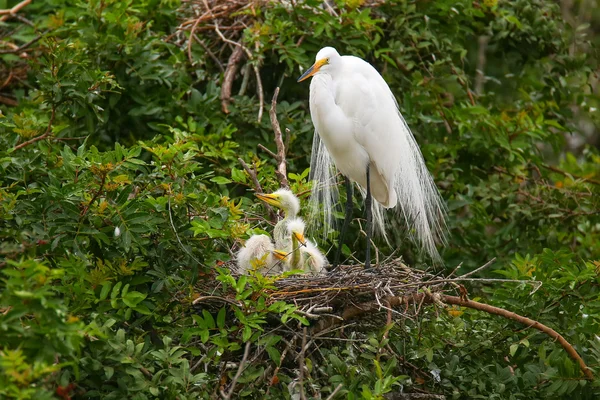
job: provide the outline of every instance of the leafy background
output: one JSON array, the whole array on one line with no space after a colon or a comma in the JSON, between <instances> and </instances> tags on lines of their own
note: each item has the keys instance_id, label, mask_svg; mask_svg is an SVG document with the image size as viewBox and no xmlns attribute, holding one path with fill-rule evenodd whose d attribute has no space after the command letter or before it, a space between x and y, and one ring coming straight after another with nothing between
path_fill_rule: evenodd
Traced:
<instances>
[{"instance_id":1,"label":"leafy background","mask_svg":"<svg viewBox=\"0 0 600 400\"><path fill-rule=\"evenodd\" d=\"M324 44L367 59L383 74L396 96L449 209L449 245L442 251L447 274L460 264L459 273L470 271L496 256L497 261L483 276L544 282L536 293L525 284L468 285L470 297L538 320L560 332L598 375L600 359L600 195L598 64L599 18L597 1L342 1L256 2L218 20L226 37L247 46L253 58L243 58L235 75L229 114L222 112L221 89L228 60L235 48L217 35L214 19L198 25L191 45L189 20L203 12L204 4L166 0L115 1L51 0L29 4L16 17L2 20L0 152L0 397L21 399L82 398L215 398L229 387L247 342L269 356L249 361L237 383L234 396L254 398L289 398L297 393L297 363L283 357L285 338L270 329L274 320L292 330L305 321L290 303L270 303L263 290L273 284L267 279L234 279L223 265L250 234L270 229L264 208L251 196L254 186L237 157L254 166L264 190L277 189L274 159L257 149L258 143L274 149L271 126L266 111L258 121L259 98L254 66L259 69L266 103L280 86L277 116L287 135L289 176L294 192L306 194L312 127L307 107L308 87L295 81ZM588 381L560 346L538 332L473 310L428 308L415 321L398 321L392 326L369 323L319 341L319 350L306 355L306 396L326 398L341 383L337 398L374 399L393 391L442 393L451 398L535 399L554 398L592 399L600 396L600 380ZM411 267L428 268L428 261L411 245L404 227L395 223L389 228L398 233L390 247L377 243L384 255L396 250ZM191 306L201 285L213 285L217 294L235 290L237 304L219 305L218 311ZM361 259L363 242L355 220L346 252ZM335 243L335 233L319 244L327 250ZM18 2L2 0L0 8L10 8Z\"/></svg>"}]
</instances>

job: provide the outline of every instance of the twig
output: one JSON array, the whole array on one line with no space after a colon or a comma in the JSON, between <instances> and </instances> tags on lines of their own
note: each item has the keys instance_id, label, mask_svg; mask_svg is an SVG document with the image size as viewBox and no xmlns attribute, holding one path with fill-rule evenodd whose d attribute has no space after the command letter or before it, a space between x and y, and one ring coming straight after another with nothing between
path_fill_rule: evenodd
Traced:
<instances>
[{"instance_id":1,"label":"twig","mask_svg":"<svg viewBox=\"0 0 600 400\"><path fill-rule=\"evenodd\" d=\"M300 397L301 400L306 400L304 389L304 378L305 358L304 360L306 342L307 330L304 326L303 331L302 345L299 357L299 375Z\"/></svg>"},{"instance_id":2,"label":"twig","mask_svg":"<svg viewBox=\"0 0 600 400\"><path fill-rule=\"evenodd\" d=\"M263 145L259 143L258 146L258 148L264 151L269 154L269 155L275 159L277 159L277 155L270 150L266 147Z\"/></svg>"},{"instance_id":3,"label":"twig","mask_svg":"<svg viewBox=\"0 0 600 400\"><path fill-rule=\"evenodd\" d=\"M5 50L0 50L0 54L9 54L18 53L26 49L33 44L40 40L43 36L47 34L50 30L48 30L28 42L25 43L18 47Z\"/></svg>"},{"instance_id":4,"label":"twig","mask_svg":"<svg viewBox=\"0 0 600 400\"><path fill-rule=\"evenodd\" d=\"M275 141L277 148L277 153L276 158L277 164L276 175L282 187L289 189L289 183L287 179L286 158L285 154L286 152L285 146L283 142L281 129L277 118L276 111L277 99L279 92L279 86L275 90L271 103L271 108L269 112L271 123L275 136Z\"/></svg>"},{"instance_id":5,"label":"twig","mask_svg":"<svg viewBox=\"0 0 600 400\"><path fill-rule=\"evenodd\" d=\"M50 136L52 132L52 125L54 121L56 112L56 109L54 105L52 108L50 120L49 121L45 133L41 135L24 142L16 146L12 149L13 152L17 150L21 149L29 145L38 141L43 140Z\"/></svg>"},{"instance_id":6,"label":"twig","mask_svg":"<svg viewBox=\"0 0 600 400\"><path fill-rule=\"evenodd\" d=\"M219 69L222 73L225 73L225 70L221 62L205 43L204 41L199 38L198 37L198 36L194 34L193 36L196 41L202 46L205 51L211 58L215 63Z\"/></svg>"},{"instance_id":7,"label":"twig","mask_svg":"<svg viewBox=\"0 0 600 400\"><path fill-rule=\"evenodd\" d=\"M203 264L185 247L180 238L174 224L172 214L171 200L171 196L169 196L168 199L169 211L168 209L169 214L169 218L171 227L175 235L177 240L183 251L191 257L198 265L203 266Z\"/></svg>"},{"instance_id":8,"label":"twig","mask_svg":"<svg viewBox=\"0 0 600 400\"><path fill-rule=\"evenodd\" d=\"M201 20L201 16L197 18L193 25L191 29L190 35L188 40L187 53L190 64L192 67L194 64L194 62L192 58L192 44L194 40L195 30L197 26Z\"/></svg>"},{"instance_id":9,"label":"twig","mask_svg":"<svg viewBox=\"0 0 600 400\"><path fill-rule=\"evenodd\" d=\"M244 354L242 359L239 365L238 370L232 381L230 390L228 394L225 394L221 389L221 395L224 400L229 400L233 393L238 380L242 373L249 354L250 346L252 341L248 341L246 344Z\"/></svg>"},{"instance_id":10,"label":"twig","mask_svg":"<svg viewBox=\"0 0 600 400\"><path fill-rule=\"evenodd\" d=\"M31 0L24 0L19 3L10 9L8 9L0 10L0 14L4 14L0 19L3 22L15 16L15 14L21 10L23 8L31 3Z\"/></svg>"},{"instance_id":11,"label":"twig","mask_svg":"<svg viewBox=\"0 0 600 400\"><path fill-rule=\"evenodd\" d=\"M483 92L485 81L486 51L487 47L490 37L483 35L478 37L478 44L477 61L475 83L475 93L479 96L483 94Z\"/></svg>"},{"instance_id":12,"label":"twig","mask_svg":"<svg viewBox=\"0 0 600 400\"><path fill-rule=\"evenodd\" d=\"M257 82L257 88L259 99L259 104L258 121L260 122L262 118L264 107L264 94L260 72L256 63L253 63L254 59L252 54L249 49L242 45L242 44L226 38L222 33L219 28L218 24L215 21L215 30L221 39L221 40L225 42L241 48L246 54L251 62L252 66L254 70Z\"/></svg>"},{"instance_id":13,"label":"twig","mask_svg":"<svg viewBox=\"0 0 600 400\"><path fill-rule=\"evenodd\" d=\"M241 308L243 306L241 303L225 298L217 296L201 296L194 300L192 303L194 305L200 302L207 300L216 300L234 305Z\"/></svg>"},{"instance_id":14,"label":"twig","mask_svg":"<svg viewBox=\"0 0 600 400\"><path fill-rule=\"evenodd\" d=\"M542 168L544 168L567 177L572 178L579 179L598 185L600 185L600 181L594 179L588 178L583 177L572 174L555 167L547 165L541 164Z\"/></svg>"},{"instance_id":15,"label":"twig","mask_svg":"<svg viewBox=\"0 0 600 400\"><path fill-rule=\"evenodd\" d=\"M222 111L227 114L230 112L228 108L231 101L231 95L233 83L234 78L238 68L238 66L244 54L244 53L241 47L235 47L232 53L229 58L226 69L224 73L223 83L221 89L221 99Z\"/></svg>"},{"instance_id":16,"label":"twig","mask_svg":"<svg viewBox=\"0 0 600 400\"><path fill-rule=\"evenodd\" d=\"M494 257L482 266L472 271L461 276L459 277L461 278L465 278L483 270L493 264L493 263L496 259L496 257Z\"/></svg>"},{"instance_id":17,"label":"twig","mask_svg":"<svg viewBox=\"0 0 600 400\"><path fill-rule=\"evenodd\" d=\"M246 164L244 160L238 157L238 160L242 165L246 172L248 173L254 184L255 189L256 193L264 193L264 192L258 180L256 170L250 169L250 167ZM270 219L273 222L277 221L277 216L274 210L269 204L265 204L266 207L269 213Z\"/></svg>"},{"instance_id":18,"label":"twig","mask_svg":"<svg viewBox=\"0 0 600 400\"><path fill-rule=\"evenodd\" d=\"M340 391L343 386L343 385L341 382L327 398L326 400L332 400L336 394Z\"/></svg>"}]
</instances>

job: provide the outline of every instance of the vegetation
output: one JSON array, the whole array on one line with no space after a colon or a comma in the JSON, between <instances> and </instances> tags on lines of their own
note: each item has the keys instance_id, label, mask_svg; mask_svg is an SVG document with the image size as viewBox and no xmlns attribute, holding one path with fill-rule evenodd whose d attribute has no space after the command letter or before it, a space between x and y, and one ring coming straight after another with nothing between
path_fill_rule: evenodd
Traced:
<instances>
[{"instance_id":1,"label":"vegetation","mask_svg":"<svg viewBox=\"0 0 600 400\"><path fill-rule=\"evenodd\" d=\"M0 17L0 110L0 397L12 399L127 398L137 399L256 398L328 398L377 399L398 391L436 393L451 398L529 399L549 398L594 399L600 395L600 177L597 19L581 25L585 1L563 6L548 0L487 1L447 0L437 1L301 0L276 2L144 0L52 0L36 2L0 0L0 8L21 7ZM273 277L232 275L227 264L248 235L272 230L266 210L252 195L256 185L237 158L250 165L265 192L278 188L275 159L257 145L275 150L267 103L277 87L281 88L276 114L286 134L288 177L292 190L306 200L312 132L308 108L308 86L295 80L325 44L366 59L380 70L397 97L401 111L413 131L449 209L449 243L442 253L446 268L436 274L466 273L496 258L478 277L510 279L516 282L465 282L469 298L529 317L558 331L577 351L596 378L588 381L575 361L552 338L515 322L467 308L424 305L415 319L395 318L386 324L386 312L312 339L318 345L304 353L301 333L291 343L288 335L313 325L292 301L274 300L269 296L276 284ZM395 222L392 244L376 243L381 254L401 256L407 265L428 271L428 262L407 239L406 228ZM362 259L364 242L358 223L352 223L346 255ZM224 301L191 304L207 288ZM335 232L319 244L326 250L336 243ZM355 218L363 218L358 198Z\"/></svg>"}]
</instances>

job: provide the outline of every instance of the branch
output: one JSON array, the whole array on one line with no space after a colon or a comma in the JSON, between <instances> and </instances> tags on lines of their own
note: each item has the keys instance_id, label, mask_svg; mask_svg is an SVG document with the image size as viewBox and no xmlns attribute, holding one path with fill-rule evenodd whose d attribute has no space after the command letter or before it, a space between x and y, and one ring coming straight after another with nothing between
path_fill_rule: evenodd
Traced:
<instances>
[{"instance_id":1,"label":"branch","mask_svg":"<svg viewBox=\"0 0 600 400\"><path fill-rule=\"evenodd\" d=\"M300 387L300 400L306 400L304 389L304 379L305 357L305 348L306 344L307 328L304 326L303 331L302 345L299 357L299 380L298 384Z\"/></svg>"},{"instance_id":2,"label":"branch","mask_svg":"<svg viewBox=\"0 0 600 400\"><path fill-rule=\"evenodd\" d=\"M258 122L260 122L262 118L264 107L264 93L262 85L262 81L260 76L260 72L257 65L255 63L251 63L254 70L257 82L257 88L259 99L259 103ZM229 39L225 38L225 37L220 30L218 25L215 21L215 31L224 42L228 43L241 48L245 52L251 62L254 58L250 50L241 44Z\"/></svg>"},{"instance_id":3,"label":"branch","mask_svg":"<svg viewBox=\"0 0 600 400\"><path fill-rule=\"evenodd\" d=\"M427 293L414 293L406 296L391 296L386 299L391 307L397 307L403 304L418 303L422 301L430 303L442 302L448 304L457 305L482 311L492 314L501 316L507 319L513 320L529 327L541 331L560 343L570 357L577 361L587 380L594 380L593 373L587 366L571 344L566 341L563 336L551 328L535 320L522 316L510 311L497 307L458 297L441 294L432 295ZM370 301L362 304L350 306L343 310L342 315L343 319L346 320L379 310L379 304L375 301ZM334 319L330 319L325 329L337 323ZM323 330L322 323L320 327L318 324L315 328Z\"/></svg>"},{"instance_id":4,"label":"branch","mask_svg":"<svg viewBox=\"0 0 600 400\"><path fill-rule=\"evenodd\" d=\"M52 129L52 125L54 121L56 112L56 109L53 105L51 116L46 130L44 134L41 135L24 142L16 146L12 149L12 152L16 151L38 141L43 140L50 136L51 134Z\"/></svg>"},{"instance_id":5,"label":"branch","mask_svg":"<svg viewBox=\"0 0 600 400\"><path fill-rule=\"evenodd\" d=\"M341 382L330 395L331 396L328 396L326 400L332 400L335 396L340 390L343 386L343 385Z\"/></svg>"},{"instance_id":6,"label":"branch","mask_svg":"<svg viewBox=\"0 0 600 400\"><path fill-rule=\"evenodd\" d=\"M555 167L542 164L541 166L544 168L569 178L574 179L573 178L582 180L591 183L598 185L600 185L600 181L594 179L588 178L583 177L572 174Z\"/></svg>"},{"instance_id":7,"label":"branch","mask_svg":"<svg viewBox=\"0 0 600 400\"><path fill-rule=\"evenodd\" d=\"M277 99L279 92L279 87L276 87L271 104L271 108L269 112L271 122L275 135L275 141L277 148L277 153L276 158L277 164L276 174L282 187L290 189L289 183L287 179L286 158L285 154L286 152L285 146L283 142L281 129L277 118L276 111Z\"/></svg>"},{"instance_id":8,"label":"branch","mask_svg":"<svg viewBox=\"0 0 600 400\"><path fill-rule=\"evenodd\" d=\"M250 167L246 164L244 160L238 157L238 160L242 165L245 170L253 181L256 193L260 193L260 194L264 193L264 192L258 180L256 170L250 169ZM275 212L270 205L265 203L265 205L269 213L270 220L273 222L277 221L277 217Z\"/></svg>"},{"instance_id":9,"label":"branch","mask_svg":"<svg viewBox=\"0 0 600 400\"><path fill-rule=\"evenodd\" d=\"M224 73L223 83L221 89L221 99L222 111L227 114L230 112L228 106L231 101L231 95L233 83L234 78L238 68L239 63L244 55L243 51L241 47L235 47L235 48L229 58L226 69Z\"/></svg>"},{"instance_id":10,"label":"branch","mask_svg":"<svg viewBox=\"0 0 600 400\"><path fill-rule=\"evenodd\" d=\"M18 53L26 49L33 44L40 40L43 36L47 34L50 30L45 31L45 32L31 40L30 41L25 43L20 46L5 50L0 50L0 54L9 54Z\"/></svg>"},{"instance_id":11,"label":"branch","mask_svg":"<svg viewBox=\"0 0 600 400\"><path fill-rule=\"evenodd\" d=\"M242 373L249 354L250 344L251 346L251 341L248 341L246 344L244 353L243 358L239 365L238 370L232 381L230 390L228 394L225 394L221 389L221 395L223 399L224 400L228 400L230 399L232 395L238 380Z\"/></svg>"},{"instance_id":12,"label":"branch","mask_svg":"<svg viewBox=\"0 0 600 400\"><path fill-rule=\"evenodd\" d=\"M551 328L539 322L529 318L521 316L513 312L500 308L470 300L465 300L455 296L441 295L441 300L446 303L475 309L516 321L527 326L538 330L545 333L560 343L565 350L573 359L577 361L582 371L588 380L594 380L592 372L586 365L583 360L572 346L572 345L565 340L563 336Z\"/></svg>"},{"instance_id":13,"label":"branch","mask_svg":"<svg viewBox=\"0 0 600 400\"><path fill-rule=\"evenodd\" d=\"M31 3L31 0L24 0L19 3L10 9L6 9L0 10L0 15L4 14L0 19L1 22L7 21L9 19L14 17L16 13L20 11L23 8Z\"/></svg>"}]
</instances>

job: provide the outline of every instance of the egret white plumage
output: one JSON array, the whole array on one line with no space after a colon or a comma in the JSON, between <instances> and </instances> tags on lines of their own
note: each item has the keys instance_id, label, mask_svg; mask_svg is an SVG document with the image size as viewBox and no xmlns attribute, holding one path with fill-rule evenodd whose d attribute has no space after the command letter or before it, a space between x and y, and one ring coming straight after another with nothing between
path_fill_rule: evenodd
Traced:
<instances>
[{"instance_id":1,"label":"egret white plumage","mask_svg":"<svg viewBox=\"0 0 600 400\"><path fill-rule=\"evenodd\" d=\"M275 274L281 272L282 263L272 256L275 248L270 238L266 235L253 235L247 240L245 244L240 250L237 255L237 264L241 273L246 273L251 270L257 268L262 274Z\"/></svg>"},{"instance_id":2,"label":"egret white plumage","mask_svg":"<svg viewBox=\"0 0 600 400\"><path fill-rule=\"evenodd\" d=\"M364 197L367 215L367 247L365 267L370 267L370 240L373 216L377 228L385 238L384 209L400 205L406 224L411 227L420 244L437 262L440 258L436 245L436 240L444 241L445 207L416 142L408 126L400 113L394 96L384 79L370 64L355 56L341 56L333 47L325 47L318 52L315 63L298 78L299 82L311 77L310 92L310 110L315 132L311 162L311 177L317 181L317 188L310 199L313 204L324 205L325 223L332 224L332 205L335 195L334 174L331 169L333 163L346 179L347 197L346 212L333 267L338 263L352 209L352 180L358 184ZM371 203L372 196L376 202Z\"/></svg>"},{"instance_id":3,"label":"egret white plumage","mask_svg":"<svg viewBox=\"0 0 600 400\"><path fill-rule=\"evenodd\" d=\"M291 246L291 238L287 229L289 221L295 218L300 210L300 202L293 192L288 189L280 189L270 194L255 194L259 199L280 209L284 212L284 218L276 224L273 234L275 242L275 247L279 249L285 249Z\"/></svg>"},{"instance_id":4,"label":"egret white plumage","mask_svg":"<svg viewBox=\"0 0 600 400\"><path fill-rule=\"evenodd\" d=\"M305 238L304 234L305 228L305 222L300 218L294 218L288 222L288 233L291 237L292 247L281 250L276 249L273 253L276 259L285 262L290 269L300 269L315 274L321 273L325 268L327 264L327 260L315 244Z\"/></svg>"}]
</instances>

